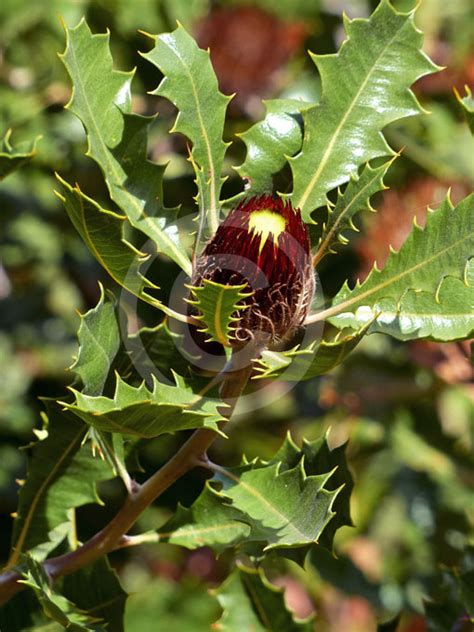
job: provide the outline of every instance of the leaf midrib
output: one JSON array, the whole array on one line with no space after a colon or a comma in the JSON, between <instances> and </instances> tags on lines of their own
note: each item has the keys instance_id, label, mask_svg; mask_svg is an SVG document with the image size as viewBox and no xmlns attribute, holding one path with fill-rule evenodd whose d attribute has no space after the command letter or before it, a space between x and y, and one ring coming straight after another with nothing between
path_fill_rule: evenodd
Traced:
<instances>
[{"instance_id":1,"label":"leaf midrib","mask_svg":"<svg viewBox=\"0 0 474 632\"><path fill-rule=\"evenodd\" d=\"M201 134L204 141L209 164L210 200L210 227L213 233L217 229L218 223L217 203L215 186L216 188L216 178L210 141L205 127L203 119L197 91L195 83L189 68L176 50L172 50L168 45L168 47L181 64L187 74L192 90L199 122L199 126L201 130ZM164 43L163 39L160 40Z\"/></svg>"},{"instance_id":2,"label":"leaf midrib","mask_svg":"<svg viewBox=\"0 0 474 632\"><path fill-rule=\"evenodd\" d=\"M307 324L320 321L342 312L352 305L361 301L365 298L398 281L405 276L411 274L417 270L430 263L450 250L456 247L473 236L474 231L465 236L437 253L431 257L400 273L373 287L334 306L309 317L306 322Z\"/></svg>"},{"instance_id":3,"label":"leaf midrib","mask_svg":"<svg viewBox=\"0 0 474 632\"><path fill-rule=\"evenodd\" d=\"M70 49L76 71L76 79L85 104L90 117L90 121L104 153L106 163L114 178L116 186L119 186L131 205L136 209L150 231L150 234L155 235L155 239L164 241L180 262L184 271L189 272L190 268L189 262L176 247L173 242L164 231L158 230L155 224L149 218L133 196L129 193L127 189L120 184L120 179L114 163L111 159L108 148L100 132L99 127L89 103L82 79L74 47L69 40ZM91 148L90 134L88 136L89 153ZM113 192L109 188L112 198L114 199ZM107 174L105 179L108 181Z\"/></svg>"},{"instance_id":4,"label":"leaf midrib","mask_svg":"<svg viewBox=\"0 0 474 632\"><path fill-rule=\"evenodd\" d=\"M356 104L362 92L365 88L369 80L377 67L379 61L398 36L400 31L404 28L405 22L396 32L387 44L378 55L371 69L362 83L345 114L342 118L331 139L320 163L316 171L300 198L295 204L295 208L299 208L302 212L308 198L315 186L320 176L329 160L333 148L345 124ZM316 108L322 107L319 104Z\"/></svg>"},{"instance_id":5,"label":"leaf midrib","mask_svg":"<svg viewBox=\"0 0 474 632\"><path fill-rule=\"evenodd\" d=\"M78 442L84 437L85 430L81 428L77 435L70 443L67 449L62 454L58 460L54 465L48 475L44 480L34 498L30 506L24 521L23 526L15 543L12 554L7 564L7 568L10 568L16 564L23 547L34 513L39 502L42 497L45 490L54 478L57 472Z\"/></svg>"}]
</instances>

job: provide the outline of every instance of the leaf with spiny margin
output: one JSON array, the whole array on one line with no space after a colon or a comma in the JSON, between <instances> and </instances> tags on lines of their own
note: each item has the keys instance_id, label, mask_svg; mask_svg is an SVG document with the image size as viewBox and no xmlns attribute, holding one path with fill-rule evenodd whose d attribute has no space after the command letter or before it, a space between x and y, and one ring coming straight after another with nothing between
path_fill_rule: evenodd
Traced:
<instances>
[{"instance_id":1,"label":"leaf with spiny margin","mask_svg":"<svg viewBox=\"0 0 474 632\"><path fill-rule=\"evenodd\" d=\"M293 155L301 148L302 136L301 124L298 120L301 110L310 106L310 103L295 99L274 99L265 102L266 114L263 120L257 122L244 132L238 135L245 143L247 151L244 162L236 170L240 176L248 182L244 194L261 194L272 190L273 186L272 176L282 169L286 163L289 156Z\"/></svg>"},{"instance_id":2,"label":"leaf with spiny margin","mask_svg":"<svg viewBox=\"0 0 474 632\"><path fill-rule=\"evenodd\" d=\"M351 524L349 502L353 483L344 455L345 445L330 451L326 438L311 443L305 442L299 450L289 436L270 462L256 460L227 470L214 465L215 477L208 482L200 495L189 508L179 506L177 512L159 531L160 539L192 549L208 545L218 554L228 548L236 548L253 556L261 557L270 549L288 557L288 546L295 556L299 550L304 559L308 550L317 540L330 548L335 530L344 525ZM334 518L334 507L341 512Z\"/></svg>"},{"instance_id":3,"label":"leaf with spiny margin","mask_svg":"<svg viewBox=\"0 0 474 632\"><path fill-rule=\"evenodd\" d=\"M284 590L277 587L268 581L262 569L257 570L244 567L239 565L214 593L223 610L223 614L213 627L221 632L240 632L244 630L251 630L257 632L311 632L315 629L312 620L295 620L287 608L284 599Z\"/></svg>"},{"instance_id":4,"label":"leaf with spiny margin","mask_svg":"<svg viewBox=\"0 0 474 632\"><path fill-rule=\"evenodd\" d=\"M383 269L379 272L375 267L362 284L358 282L352 290L345 284L334 299L332 307L322 312L335 326L358 328L373 320L368 331L378 331L404 339L426 337L443 340L452 340L470 337L473 326L473 267L467 260L474 255L474 194L470 194L454 208L447 198L437 210L429 212L425 228L421 229L415 225L409 236L398 252L392 251Z\"/></svg>"},{"instance_id":5,"label":"leaf with spiny margin","mask_svg":"<svg viewBox=\"0 0 474 632\"><path fill-rule=\"evenodd\" d=\"M331 550L335 532L342 526L353 526L350 510L350 499L354 485L352 475L349 469L345 453L347 443L331 449L328 443L329 431L325 436L313 441L304 440L301 448L297 447L289 432L284 443L269 463L280 463L280 471L295 468L303 455L305 474L310 475L316 475L322 472L333 472L325 487L331 491L338 491L332 509L335 515L324 530L319 541L320 544Z\"/></svg>"},{"instance_id":6,"label":"leaf with spiny margin","mask_svg":"<svg viewBox=\"0 0 474 632\"><path fill-rule=\"evenodd\" d=\"M126 384L117 373L115 393L113 399L104 396L94 397L85 395L71 388L75 398L75 403L61 402L65 407L91 426L102 431L138 436L144 438L150 438L166 433L205 427L218 431L217 423L223 419L217 408L224 406L223 402L195 395L191 388L186 385L183 379L176 375L176 386L159 383L153 375L153 390L149 390L144 383L137 387Z\"/></svg>"},{"instance_id":7,"label":"leaf with spiny margin","mask_svg":"<svg viewBox=\"0 0 474 632\"><path fill-rule=\"evenodd\" d=\"M190 140L193 146L191 153L192 163L195 169L199 203L202 223L207 220L207 227L211 234L216 230L219 222L220 192L223 181L221 174L224 157L228 144L224 143L223 138L226 108L231 98L219 92L217 79L210 61L209 52L199 48L194 40L180 24L175 31L157 36L155 42L155 48L142 56L160 69L164 77L157 89L152 93L166 98L178 108L179 112L172 132L180 132Z\"/></svg>"},{"instance_id":8,"label":"leaf with spiny margin","mask_svg":"<svg viewBox=\"0 0 474 632\"><path fill-rule=\"evenodd\" d=\"M103 557L95 562L65 577L62 583L62 594L79 608L86 612L91 613L101 621L109 632L124 632L123 619L127 594L123 589L115 571L109 564L107 557Z\"/></svg>"},{"instance_id":9,"label":"leaf with spiny margin","mask_svg":"<svg viewBox=\"0 0 474 632\"><path fill-rule=\"evenodd\" d=\"M297 347L288 351L279 352L267 350L263 351L260 358L255 363L255 367L258 372L252 379L277 378L282 381L296 381L307 380L328 373L340 364L355 348L367 332L368 326L366 325L355 332L345 336L340 336L330 341L321 340L312 342L306 347Z\"/></svg>"},{"instance_id":10,"label":"leaf with spiny margin","mask_svg":"<svg viewBox=\"0 0 474 632\"><path fill-rule=\"evenodd\" d=\"M74 28L66 28L67 39L65 52L60 56L72 80L73 92L67 107L81 120L86 130L88 141L88 153L102 169L111 198L125 214L132 225L153 240L158 250L176 262L187 274L191 274L191 263L182 243L175 225L176 211L164 207L162 185L164 167L153 163L147 159L147 129L151 119L132 114L130 88L134 72L125 72L114 70L109 45L109 33L93 34L84 19Z\"/></svg>"},{"instance_id":11,"label":"leaf with spiny margin","mask_svg":"<svg viewBox=\"0 0 474 632\"><path fill-rule=\"evenodd\" d=\"M75 362L70 368L81 380L84 392L89 395L97 395L101 394L113 361L120 347L121 342L119 326L116 314L114 300L105 298L104 287L100 284L100 299L96 306L80 316L81 320L78 335L79 350Z\"/></svg>"},{"instance_id":12,"label":"leaf with spiny margin","mask_svg":"<svg viewBox=\"0 0 474 632\"><path fill-rule=\"evenodd\" d=\"M465 87L466 95L462 98L455 88L456 97L461 107L472 134L474 134L474 99L470 88L467 84Z\"/></svg>"},{"instance_id":13,"label":"leaf with spiny margin","mask_svg":"<svg viewBox=\"0 0 474 632\"><path fill-rule=\"evenodd\" d=\"M332 506L340 490L328 491L326 485L334 471L307 476L302 457L297 465L290 469L282 469L280 463L273 463L263 466L257 466L253 464L232 470L219 467L211 483L218 482L222 485L222 495L232 500L232 506L245 514L245 520L251 527L251 533L247 541L264 543L263 553L276 548L299 547L317 543L323 531L333 516Z\"/></svg>"},{"instance_id":14,"label":"leaf with spiny margin","mask_svg":"<svg viewBox=\"0 0 474 632\"><path fill-rule=\"evenodd\" d=\"M317 265L326 254L336 252L335 248L338 243L345 245L349 242L342 232L347 229L358 230L353 223L354 216L361 211L369 211L374 212L370 202L373 195L387 188L384 184L383 179L394 160L390 160L379 167L373 168L367 163L360 176L352 176L343 192L339 191L336 203L333 209L329 204L327 210L327 219L322 225L321 232L312 265Z\"/></svg>"},{"instance_id":15,"label":"leaf with spiny margin","mask_svg":"<svg viewBox=\"0 0 474 632\"><path fill-rule=\"evenodd\" d=\"M194 298L186 300L199 312L193 317L202 322L203 326L199 331L209 334L209 340L213 340L230 347L230 342L235 324L240 319L233 315L240 309L247 308L241 304L241 300L251 296L252 292L243 292L249 286L245 285L224 285L204 278L202 286L188 286Z\"/></svg>"},{"instance_id":16,"label":"leaf with spiny margin","mask_svg":"<svg viewBox=\"0 0 474 632\"><path fill-rule=\"evenodd\" d=\"M299 208L305 221L312 222L311 213L326 202L328 192L348 180L358 167L376 157L393 154L382 134L382 129L392 121L419 113L421 109L409 86L417 79L438 69L421 50L422 36L413 23L414 13L403 14L396 11L387 0L382 0L370 19L343 20L348 38L336 55L311 55L322 78L322 97L319 104L303 112L304 134L301 153L290 160L294 183L291 199L294 207Z\"/></svg>"},{"instance_id":17,"label":"leaf with spiny margin","mask_svg":"<svg viewBox=\"0 0 474 632\"><path fill-rule=\"evenodd\" d=\"M92 254L114 280L120 285L139 298L156 307L164 309L160 302L145 292L145 289L157 289L157 287L143 276L140 271L141 266L149 257L138 251L128 242L123 238L123 230L126 217L104 209L81 191L77 185L73 188L58 176L58 179L63 186L62 193L58 193L72 222Z\"/></svg>"},{"instance_id":18,"label":"leaf with spiny margin","mask_svg":"<svg viewBox=\"0 0 474 632\"><path fill-rule=\"evenodd\" d=\"M246 515L232 505L232 501L213 489L207 481L204 489L189 509L178 504L176 512L168 522L159 529L160 541L164 541L190 549L194 549L206 546L210 547L218 554L227 549L247 541L251 528L246 522Z\"/></svg>"},{"instance_id":19,"label":"leaf with spiny margin","mask_svg":"<svg viewBox=\"0 0 474 632\"><path fill-rule=\"evenodd\" d=\"M60 624L66 629L76 632L106 632L106 628L100 625L100 620L95 617L90 616L85 612L81 611L78 607L61 594L53 590L50 580L40 563L36 561L30 556L23 556L22 563L23 569L19 569L23 578L18 582L32 589L36 596L43 610L47 617Z\"/></svg>"},{"instance_id":20,"label":"leaf with spiny margin","mask_svg":"<svg viewBox=\"0 0 474 632\"><path fill-rule=\"evenodd\" d=\"M36 145L38 138L32 142L25 142L17 144L14 148L10 142L11 130L8 130L0 144L0 181L34 157L36 153Z\"/></svg>"},{"instance_id":21,"label":"leaf with spiny margin","mask_svg":"<svg viewBox=\"0 0 474 632\"><path fill-rule=\"evenodd\" d=\"M449 276L442 280L435 297L431 293L409 289L400 300L396 310L393 309L393 301L379 301L380 316L369 329L370 333L377 332L388 334L400 340L427 339L442 342L467 339L471 339L474 334L474 257L466 264L465 281ZM355 321L352 314L346 322L342 316L338 322L350 326ZM355 314L359 325L366 316L362 310Z\"/></svg>"},{"instance_id":22,"label":"leaf with spiny margin","mask_svg":"<svg viewBox=\"0 0 474 632\"><path fill-rule=\"evenodd\" d=\"M96 483L113 478L113 473L109 466L99 458L93 456L90 444L83 444L88 428L73 415L65 411L59 411L53 404L48 404L45 425L46 436L31 447L27 478L20 490L18 508L13 527L12 552L9 564L15 564L20 553L27 551L37 560L42 560L58 545L71 530L71 515L70 510L85 504L102 502L96 492Z\"/></svg>"}]
</instances>

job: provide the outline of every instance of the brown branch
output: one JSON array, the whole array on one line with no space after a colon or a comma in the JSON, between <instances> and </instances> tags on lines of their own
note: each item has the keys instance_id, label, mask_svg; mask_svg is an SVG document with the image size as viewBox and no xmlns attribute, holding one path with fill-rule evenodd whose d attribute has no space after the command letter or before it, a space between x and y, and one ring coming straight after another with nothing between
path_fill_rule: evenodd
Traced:
<instances>
[{"instance_id":1,"label":"brown branch","mask_svg":"<svg viewBox=\"0 0 474 632\"><path fill-rule=\"evenodd\" d=\"M207 450L219 435L214 431L204 427L195 431L170 460L141 485L136 485L115 517L100 531L74 551L46 560L43 564L45 571L52 580L71 573L92 563L104 555L121 546L121 540L137 520L144 510L152 503L179 478L195 466L201 465ZM256 345L248 345L243 359L241 350L238 367L231 361L223 374L220 394L227 407L222 409L222 413L228 420L232 415L239 397L247 383L252 371L252 358L256 357ZM26 587L18 581L23 578L15 571L9 570L0 574L0 606Z\"/></svg>"}]
</instances>

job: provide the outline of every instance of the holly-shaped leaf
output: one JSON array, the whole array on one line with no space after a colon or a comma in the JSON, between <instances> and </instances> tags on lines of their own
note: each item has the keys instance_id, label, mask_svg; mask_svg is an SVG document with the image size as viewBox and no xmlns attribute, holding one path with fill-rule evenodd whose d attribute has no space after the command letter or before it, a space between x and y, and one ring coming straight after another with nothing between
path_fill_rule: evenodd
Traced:
<instances>
[{"instance_id":1,"label":"holly-shaped leaf","mask_svg":"<svg viewBox=\"0 0 474 632\"><path fill-rule=\"evenodd\" d=\"M75 403L62 402L64 406L91 426L102 431L131 435L147 438L155 437L161 434L202 427L207 427L218 431L217 423L224 418L218 410L224 403L196 395L185 383L183 379L176 375L176 386L162 384L153 377L153 389L149 390L144 383L137 387L126 384L117 373L115 393L113 398L101 396L92 397L71 389L75 397Z\"/></svg>"},{"instance_id":2,"label":"holly-shaped leaf","mask_svg":"<svg viewBox=\"0 0 474 632\"><path fill-rule=\"evenodd\" d=\"M245 143L247 150L245 160L236 170L243 179L247 181L245 193L258 194L266 193L272 190L273 186L272 176L283 168L289 156L293 156L301 148L302 136L301 125L299 119L301 110L308 108L311 104L295 99L274 99L265 102L266 112L264 119L254 124L246 131L238 135Z\"/></svg>"},{"instance_id":3,"label":"holly-shaped leaf","mask_svg":"<svg viewBox=\"0 0 474 632\"><path fill-rule=\"evenodd\" d=\"M57 177L62 186L62 192L57 195L62 201L71 220L92 254L116 282L136 296L153 305L161 308L160 302L145 292L145 289L157 289L156 285L147 280L140 271L141 266L146 262L149 256L140 252L124 238L123 233L124 224L127 218L114 212L103 209L100 205L83 193L76 184L74 188L59 177Z\"/></svg>"},{"instance_id":4,"label":"holly-shaped leaf","mask_svg":"<svg viewBox=\"0 0 474 632\"><path fill-rule=\"evenodd\" d=\"M396 11L388 0L382 0L370 19L343 19L348 38L336 55L311 55L321 76L322 92L320 103L303 112L304 134L301 152L290 160L295 188L291 196L293 206L300 209L305 220L311 222L311 213L318 207L326 203L327 192L350 179L359 166L379 156L389 155L393 153L380 132L392 121L419 113L420 107L409 86L420 77L438 69L421 51L422 34L414 26L414 12L403 14Z\"/></svg>"},{"instance_id":5,"label":"holly-shaped leaf","mask_svg":"<svg viewBox=\"0 0 474 632\"><path fill-rule=\"evenodd\" d=\"M80 316L81 320L78 335L79 350L75 362L70 368L82 381L84 394L97 395L101 394L114 359L120 347L120 332L115 310L115 304L110 298L106 299L103 286L99 285L101 293L98 304L86 313Z\"/></svg>"},{"instance_id":6,"label":"holly-shaped leaf","mask_svg":"<svg viewBox=\"0 0 474 632\"><path fill-rule=\"evenodd\" d=\"M0 142L0 181L34 157L36 153L36 144L38 139L32 142L25 142L17 144L13 147L10 142L11 130L9 130Z\"/></svg>"},{"instance_id":7,"label":"holly-shaped leaf","mask_svg":"<svg viewBox=\"0 0 474 632\"><path fill-rule=\"evenodd\" d=\"M240 632L244 630L250 630L258 632L311 632L315 629L311 620L297 621L286 607L283 594L283 590L270 583L262 570L256 570L239 566L231 574L219 588L214 593L224 611L221 617L213 626L221 632Z\"/></svg>"},{"instance_id":8,"label":"holly-shaped leaf","mask_svg":"<svg viewBox=\"0 0 474 632\"><path fill-rule=\"evenodd\" d=\"M172 132L180 132L192 142L191 159L195 169L202 226L206 221L208 230L211 234L217 229L220 209L220 192L223 181L221 174L224 155L228 145L223 140L224 123L227 106L231 98L219 92L217 80L209 56L209 52L199 48L194 40L180 24L174 32L156 36L154 49L142 56L160 69L164 76L163 80L153 93L167 98L178 108L179 112Z\"/></svg>"},{"instance_id":9,"label":"holly-shaped leaf","mask_svg":"<svg viewBox=\"0 0 474 632\"><path fill-rule=\"evenodd\" d=\"M421 229L415 224L411 233L398 252L392 251L384 268L380 271L375 267L363 283L359 283L351 290L346 283L334 299L333 306L308 320L327 318L336 326L358 328L373 320L368 331L378 331L406 339L423 336L444 340L465 338L472 334L474 317L472 311L473 299L473 264L467 261L474 251L474 194L470 194L454 208L447 198L437 210L429 212L425 228Z\"/></svg>"},{"instance_id":10,"label":"holly-shaped leaf","mask_svg":"<svg viewBox=\"0 0 474 632\"><path fill-rule=\"evenodd\" d=\"M252 528L245 522L245 514L233 506L230 500L221 495L207 483L203 491L189 509L179 504L176 512L170 520L159 529L160 540L165 540L172 544L183 546L190 549L194 549L205 546L209 546L218 554L224 550L246 541Z\"/></svg>"},{"instance_id":11,"label":"holly-shaped leaf","mask_svg":"<svg viewBox=\"0 0 474 632\"><path fill-rule=\"evenodd\" d=\"M103 173L112 199L124 213L132 225L153 240L158 250L171 258L187 273L191 274L191 264L174 225L176 212L166 208L163 203L162 180L164 168L147 160L147 129L151 119L132 114L130 88L134 72L115 71L109 48L109 34L92 34L86 22L82 20L74 29L66 28L67 42L65 52L60 56L71 78L73 85L72 97L67 106L82 122L87 132L88 144L88 153L99 165Z\"/></svg>"},{"instance_id":12,"label":"holly-shaped leaf","mask_svg":"<svg viewBox=\"0 0 474 632\"><path fill-rule=\"evenodd\" d=\"M358 231L353 222L354 215L362 211L369 211L374 212L370 200L374 194L387 188L382 181L393 161L391 160L376 169L367 164L359 177L353 175L344 190L339 192L335 207L327 206L327 220L322 224L322 228L313 262L315 267L327 253L335 253L337 244L347 245L348 240L343 231L349 229Z\"/></svg>"},{"instance_id":13,"label":"holly-shaped leaf","mask_svg":"<svg viewBox=\"0 0 474 632\"><path fill-rule=\"evenodd\" d=\"M38 560L44 559L72 530L72 509L88 503L102 503L96 492L96 483L112 478L114 475L108 464L93 455L90 444L83 444L88 428L74 416L66 411L61 411L49 404L44 420L45 424L39 441L30 447L31 454L28 466L28 477L20 489L19 502L14 524L12 543L12 553L8 565L14 565L22 552L28 551Z\"/></svg>"},{"instance_id":14,"label":"holly-shaped leaf","mask_svg":"<svg viewBox=\"0 0 474 632\"><path fill-rule=\"evenodd\" d=\"M240 301L250 296L253 292L243 291L249 287L245 284L241 285L224 285L205 278L201 286L189 286L193 298L186 301L197 310L195 318L202 322L202 328L198 330L209 335L209 340L214 340L226 346L230 345L234 324L240 319L235 315L237 311L246 308Z\"/></svg>"},{"instance_id":15,"label":"holly-shaped leaf","mask_svg":"<svg viewBox=\"0 0 474 632\"><path fill-rule=\"evenodd\" d=\"M189 508L179 506L177 512L159 531L160 539L192 549L208 545L218 554L228 548L236 548L259 558L270 550L286 556L289 547L301 552L303 560L309 548L319 541L330 549L335 531L343 525L351 525L349 501L353 483L345 458L345 445L330 451L326 438L312 442L307 442L299 449L289 436L270 462L256 460L234 468L225 468L210 464L215 473L214 478L207 482L201 494ZM334 507L339 512L334 518Z\"/></svg>"},{"instance_id":16,"label":"holly-shaped leaf","mask_svg":"<svg viewBox=\"0 0 474 632\"><path fill-rule=\"evenodd\" d=\"M365 335L368 329L367 325L348 335L336 336L332 341L314 341L306 347L299 347L283 352L264 350L255 364L256 373L253 379L277 378L283 381L298 381L311 379L317 376L326 374L339 365L355 348Z\"/></svg>"}]
</instances>

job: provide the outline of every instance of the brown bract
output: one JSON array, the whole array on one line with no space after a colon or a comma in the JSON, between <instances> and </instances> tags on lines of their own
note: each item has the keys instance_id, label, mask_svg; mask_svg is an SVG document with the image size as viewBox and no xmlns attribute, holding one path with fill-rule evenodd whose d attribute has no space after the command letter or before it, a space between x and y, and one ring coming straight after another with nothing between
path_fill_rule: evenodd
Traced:
<instances>
[{"instance_id":1,"label":"brown bract","mask_svg":"<svg viewBox=\"0 0 474 632\"><path fill-rule=\"evenodd\" d=\"M269 195L263 195L244 201L229 213L205 248L196 263L192 284L198 286L206 279L225 285L237 285L246 284L253 294L240 303L245 306L234 315L239 318L233 337L235 344L245 343L255 338L269 344L289 337L303 322L310 307L314 291L314 275L311 263L309 234L299 211L293 209L290 203Z\"/></svg>"}]
</instances>

